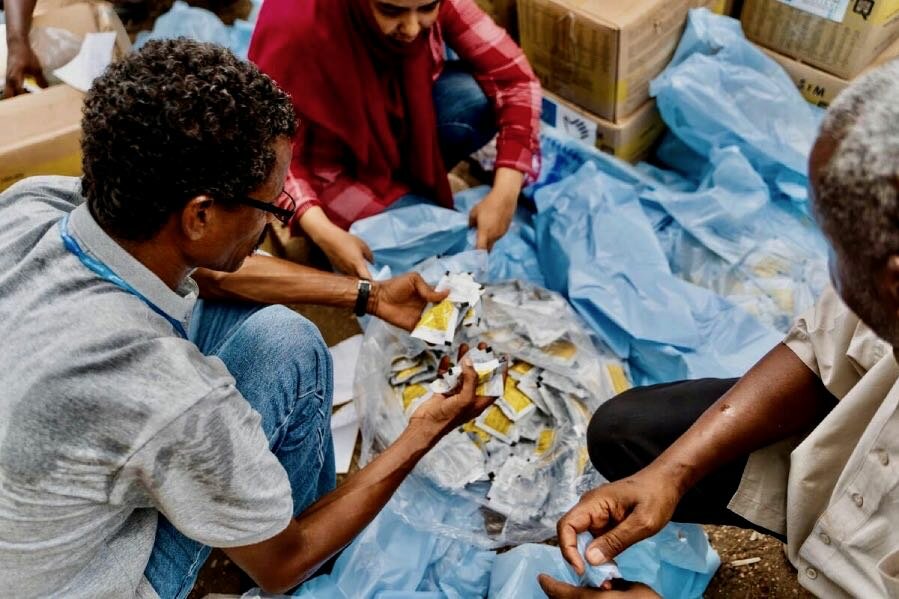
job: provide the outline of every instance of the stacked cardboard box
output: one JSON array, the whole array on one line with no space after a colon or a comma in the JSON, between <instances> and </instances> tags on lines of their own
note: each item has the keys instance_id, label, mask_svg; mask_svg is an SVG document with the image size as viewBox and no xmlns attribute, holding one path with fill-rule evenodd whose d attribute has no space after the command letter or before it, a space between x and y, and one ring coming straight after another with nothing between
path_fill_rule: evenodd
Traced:
<instances>
[{"instance_id":1,"label":"stacked cardboard box","mask_svg":"<svg viewBox=\"0 0 899 599\"><path fill-rule=\"evenodd\" d=\"M612 122L597 116L545 90L542 105L542 120L548 124L557 128L572 137L629 162L636 162L648 157L658 138L666 129L653 100L646 102L635 112L617 122Z\"/></svg>"},{"instance_id":2,"label":"stacked cardboard box","mask_svg":"<svg viewBox=\"0 0 899 599\"><path fill-rule=\"evenodd\" d=\"M746 0L741 18L744 30L749 39L773 51L847 80L852 79L866 68L899 37L899 0L859 0L847 1L831 0L824 2L817 0ZM826 5L830 10L822 10Z\"/></svg>"},{"instance_id":3,"label":"stacked cardboard box","mask_svg":"<svg viewBox=\"0 0 899 599\"><path fill-rule=\"evenodd\" d=\"M747 37L762 47L764 51L782 66L808 101L824 108L858 75L899 55L899 0L865 0L820 2L811 0L745 0L741 21Z\"/></svg>"},{"instance_id":4,"label":"stacked cardboard box","mask_svg":"<svg viewBox=\"0 0 899 599\"><path fill-rule=\"evenodd\" d=\"M26 177L45 174L76 175L81 174L80 125L83 94L71 87L61 84L38 92L0 101L0 120L4 125L0 130L0 191ZM82 2L51 9L35 15L32 27L62 27L82 37L90 32L111 31L116 32L115 56L122 56L130 50L130 40L110 4Z\"/></svg>"},{"instance_id":5,"label":"stacked cardboard box","mask_svg":"<svg viewBox=\"0 0 899 599\"><path fill-rule=\"evenodd\" d=\"M630 160L643 159L664 128L649 94L649 84L668 64L681 37L689 8L706 7L721 14L732 10L733 0L536 0L518 0L519 33L522 47L547 93L544 105L551 113L543 119L552 124L562 124L566 118L580 124L588 123L586 139L604 150ZM578 125L571 131L584 129Z\"/></svg>"},{"instance_id":6,"label":"stacked cardboard box","mask_svg":"<svg viewBox=\"0 0 899 599\"><path fill-rule=\"evenodd\" d=\"M795 83L800 92L807 101L820 107L825 108L835 99L837 95L851 83L851 79L845 79L783 55L762 47L763 52L780 64ZM899 39L891 45L866 68L860 74L899 57Z\"/></svg>"}]
</instances>

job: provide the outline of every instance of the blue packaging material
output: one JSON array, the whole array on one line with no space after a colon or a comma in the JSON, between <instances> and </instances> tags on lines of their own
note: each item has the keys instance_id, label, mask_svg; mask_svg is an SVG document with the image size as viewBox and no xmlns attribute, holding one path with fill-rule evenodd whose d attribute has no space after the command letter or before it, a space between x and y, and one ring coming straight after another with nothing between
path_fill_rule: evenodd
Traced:
<instances>
[{"instance_id":1,"label":"blue packaging material","mask_svg":"<svg viewBox=\"0 0 899 599\"><path fill-rule=\"evenodd\" d=\"M317 577L304 584L295 595L310 599L341 598L350 599L375 597L381 592L415 592L428 567L437 540L435 536L422 534L406 525L391 509L385 508L376 518L343 552L337 560L330 574Z\"/></svg>"},{"instance_id":2,"label":"blue packaging material","mask_svg":"<svg viewBox=\"0 0 899 599\"><path fill-rule=\"evenodd\" d=\"M377 265L388 265L395 274L409 271L419 262L431 256L456 253L465 249L468 230L468 215L432 204L422 202L389 210L353 223L349 231L364 240L372 251Z\"/></svg>"},{"instance_id":3,"label":"blue packaging material","mask_svg":"<svg viewBox=\"0 0 899 599\"><path fill-rule=\"evenodd\" d=\"M697 189L688 191L676 191L662 187L647 191L643 196L644 201L656 202L684 228L711 250L727 261L735 263L755 247L759 215L769 202L769 193L767 185L736 146L730 146L722 149L713 149L710 156L710 165Z\"/></svg>"},{"instance_id":4,"label":"blue packaging material","mask_svg":"<svg viewBox=\"0 0 899 599\"><path fill-rule=\"evenodd\" d=\"M250 42L261 3L259 0L254 0L252 9L247 20L237 19L232 26L225 25L215 13L205 9L190 6L181 0L176 0L171 9L156 20L152 31L142 31L137 34L134 48L139 49L148 41L154 39L170 39L185 37L196 41L213 43L228 48L238 57L246 60Z\"/></svg>"},{"instance_id":5,"label":"blue packaging material","mask_svg":"<svg viewBox=\"0 0 899 599\"><path fill-rule=\"evenodd\" d=\"M138 34L134 46L136 50L148 41L154 39L170 39L180 37L186 37L197 41L214 43L226 47L231 47L231 33L228 27L213 12L200 8L190 6L181 0L176 0L171 9L156 20L152 32L143 31Z\"/></svg>"},{"instance_id":6,"label":"blue packaging material","mask_svg":"<svg viewBox=\"0 0 899 599\"><path fill-rule=\"evenodd\" d=\"M440 536L432 531L419 530L413 523L424 526L476 517L477 506L460 506L450 498L434 490L427 482L409 478L400 488L388 504L366 529L347 547L336 561L330 574L319 576L307 582L294 595L309 599L463 599L486 596L496 553L465 542Z\"/></svg>"},{"instance_id":7,"label":"blue packaging material","mask_svg":"<svg viewBox=\"0 0 899 599\"><path fill-rule=\"evenodd\" d=\"M522 545L504 554L497 556L491 576L489 598L494 599L542 599L546 598L536 578L541 573L571 585L597 587L614 573L629 581L645 583L666 599L696 599L701 597L712 577L720 565L720 560L700 526L671 523L656 535L632 546L617 557L614 565L588 566L584 576L579 577L563 558L558 548L533 544ZM592 537L588 532L578 536L578 547L582 554Z\"/></svg>"},{"instance_id":8,"label":"blue packaging material","mask_svg":"<svg viewBox=\"0 0 899 599\"><path fill-rule=\"evenodd\" d=\"M479 281L483 280L488 267L488 253L483 250L468 250L451 256L433 257L418 263L414 268L430 285L436 285L446 272L470 272L474 278Z\"/></svg>"},{"instance_id":9,"label":"blue packaging material","mask_svg":"<svg viewBox=\"0 0 899 599\"><path fill-rule=\"evenodd\" d=\"M794 84L781 67L745 39L739 21L714 14L706 9L693 9L689 14L687 27L670 64L651 84L650 90L667 125L690 148L699 155L708 158L714 149L736 145L780 197L802 202L806 200L807 158L821 119L822 111L808 104L798 92Z\"/></svg>"},{"instance_id":10,"label":"blue packaging material","mask_svg":"<svg viewBox=\"0 0 899 599\"><path fill-rule=\"evenodd\" d=\"M635 190L602 172L590 161L575 174L559 183L542 188L536 195L538 256L549 287L564 294L609 347L647 377L641 382L658 382L707 376L738 376L781 340L780 332L761 324L758 320L714 293L686 282L672 274L668 262Z\"/></svg>"},{"instance_id":11,"label":"blue packaging material","mask_svg":"<svg viewBox=\"0 0 899 599\"><path fill-rule=\"evenodd\" d=\"M590 566L586 569L585 576L579 577L564 559L558 547L538 544L523 544L497 557L491 576L488 597L492 599L542 599L546 597L539 585L537 578L539 574L546 574L562 582L577 586L592 586L596 587L610 577L605 574L618 573L618 568L611 564L600 566Z\"/></svg>"},{"instance_id":12,"label":"blue packaging material","mask_svg":"<svg viewBox=\"0 0 899 599\"><path fill-rule=\"evenodd\" d=\"M408 196L383 213L358 221L351 226L350 232L364 240L372 250L376 264L389 266L394 273L408 272L423 260L436 255L449 255L474 249L476 232L468 226L468 213L489 191L489 186L481 186L455 194L455 210L449 210ZM480 281L491 283L515 279L525 280L543 285L543 278L536 256L533 217L524 207L519 207L508 232L494 246L489 255L486 271Z\"/></svg>"},{"instance_id":13,"label":"blue packaging material","mask_svg":"<svg viewBox=\"0 0 899 599\"><path fill-rule=\"evenodd\" d=\"M702 596L709 582L720 565L720 558L710 545L704 532L698 525L671 523L656 535L625 550L615 558L623 579L645 583L666 599L698 599Z\"/></svg>"}]
</instances>

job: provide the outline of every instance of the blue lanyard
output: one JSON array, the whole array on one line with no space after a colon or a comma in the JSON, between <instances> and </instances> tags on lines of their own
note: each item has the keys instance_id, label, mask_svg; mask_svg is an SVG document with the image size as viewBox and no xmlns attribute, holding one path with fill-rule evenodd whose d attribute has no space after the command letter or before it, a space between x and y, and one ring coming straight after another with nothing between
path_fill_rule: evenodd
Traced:
<instances>
[{"instance_id":1,"label":"blue lanyard","mask_svg":"<svg viewBox=\"0 0 899 599\"><path fill-rule=\"evenodd\" d=\"M130 285L101 261L86 253L81 247L75 238L68 233L68 225L69 215L67 214L61 219L59 224L60 234L65 248L79 259L83 265L103 279L113 284L143 301L149 308L167 320L181 337L187 340L188 336L181 322L169 315Z\"/></svg>"}]
</instances>

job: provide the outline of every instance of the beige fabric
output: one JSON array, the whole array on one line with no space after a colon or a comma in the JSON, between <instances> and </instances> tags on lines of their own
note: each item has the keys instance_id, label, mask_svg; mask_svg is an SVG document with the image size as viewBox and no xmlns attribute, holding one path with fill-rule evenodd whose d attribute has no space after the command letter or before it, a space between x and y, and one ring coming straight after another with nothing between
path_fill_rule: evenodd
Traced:
<instances>
[{"instance_id":1,"label":"beige fabric","mask_svg":"<svg viewBox=\"0 0 899 599\"><path fill-rule=\"evenodd\" d=\"M877 565L889 597L899 597L899 551L896 551L886 557Z\"/></svg>"},{"instance_id":2,"label":"beige fabric","mask_svg":"<svg viewBox=\"0 0 899 599\"><path fill-rule=\"evenodd\" d=\"M783 342L813 371L820 376L825 385L840 401L831 413L799 445L787 442L758 451L750 457L739 488L729 507L756 524L788 535L788 556L799 571L800 583L819 597L898 597L899 553L899 369L891 347L873 333L846 307L833 289L827 289L813 309L799 320Z\"/></svg>"}]
</instances>

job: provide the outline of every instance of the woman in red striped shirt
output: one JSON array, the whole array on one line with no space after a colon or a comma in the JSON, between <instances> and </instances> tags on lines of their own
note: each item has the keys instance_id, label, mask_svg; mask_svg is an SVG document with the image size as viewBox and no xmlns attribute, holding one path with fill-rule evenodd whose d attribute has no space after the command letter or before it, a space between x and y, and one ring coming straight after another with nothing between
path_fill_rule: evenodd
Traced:
<instances>
[{"instance_id":1,"label":"woman in red striped shirt","mask_svg":"<svg viewBox=\"0 0 899 599\"><path fill-rule=\"evenodd\" d=\"M518 45L470 0L265 0L250 48L250 58L292 96L300 121L286 190L295 198L294 233L303 232L324 250L334 266L347 273L368 278L366 262L372 258L365 243L347 231L352 222L384 211L402 199L403 203L425 201L453 207L446 171L498 134L495 178L491 192L471 212L471 225L477 228L477 246L487 250L508 230L525 177L536 175L541 91L534 75ZM458 55L459 61L447 61L447 45Z\"/></svg>"}]
</instances>

